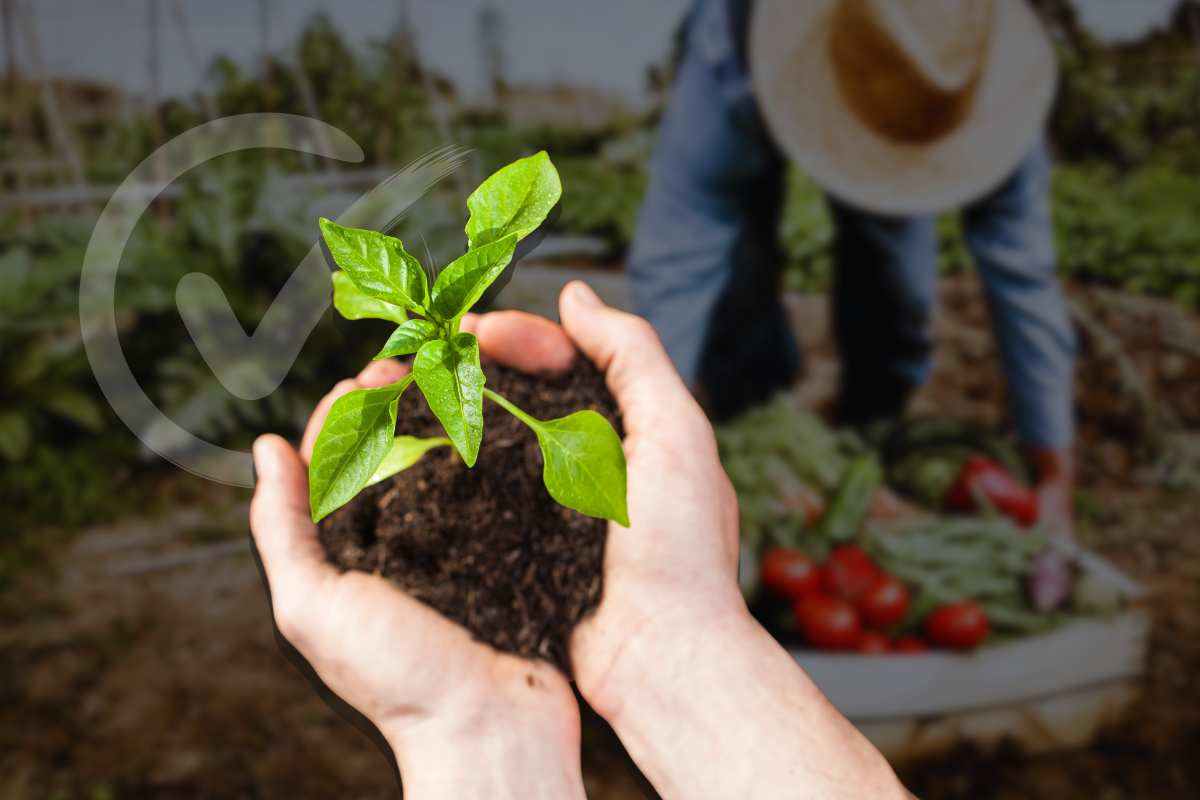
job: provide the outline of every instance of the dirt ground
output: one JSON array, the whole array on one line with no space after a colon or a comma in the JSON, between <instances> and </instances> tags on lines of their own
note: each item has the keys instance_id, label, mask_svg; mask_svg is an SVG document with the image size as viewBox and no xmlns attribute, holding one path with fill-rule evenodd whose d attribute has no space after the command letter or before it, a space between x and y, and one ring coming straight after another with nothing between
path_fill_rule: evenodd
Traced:
<instances>
[{"instance_id":1,"label":"dirt ground","mask_svg":"<svg viewBox=\"0 0 1200 800\"><path fill-rule=\"evenodd\" d=\"M166 517L87 530L53 553L47 570L32 570L0 603L0 798L381 798L398 796L386 761L370 742L326 707L278 652L259 580L246 544L246 493L185 483L177 511ZM1200 569L1200 506L1185 454L1200 424L1200 340L1195 320L1165 302L1134 300L1094 290L1072 294L1086 314L1079 399L1084 487L1079 537L1151 587L1155 622L1144 693L1125 721L1087 749L1029 758L1011 748L987 754L964 749L902 771L907 784L927 798L1191 798L1200 784ZM945 282L935 375L913 406L994 424L1003 420L1003 393L978 285L968 278ZM645 797L649 792L610 734L597 720L588 717L584 733L584 766L589 796L602 800ZM797 391L816 408L827 401L837 380L823 300L800 296L790 301L810 357L808 376Z\"/></svg>"}]
</instances>

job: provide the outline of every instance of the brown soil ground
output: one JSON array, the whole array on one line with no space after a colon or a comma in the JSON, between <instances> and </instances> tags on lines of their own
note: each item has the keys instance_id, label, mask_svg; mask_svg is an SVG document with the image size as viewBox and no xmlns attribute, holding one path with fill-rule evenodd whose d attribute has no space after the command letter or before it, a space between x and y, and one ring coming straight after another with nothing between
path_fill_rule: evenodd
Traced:
<instances>
[{"instance_id":1,"label":"brown soil ground","mask_svg":"<svg viewBox=\"0 0 1200 800\"><path fill-rule=\"evenodd\" d=\"M373 745L319 701L275 645L262 589L246 545L245 494L180 479L193 496L168 518L94 529L69 541L47 531L50 571L32 570L0 600L0 798L381 798L398 796L386 762ZM1192 798L1200 776L1200 503L1195 494L1163 488L1164 465L1145 444L1154 437L1171 443L1200 429L1200 355L1196 319L1167 303L1090 290L1072 293L1120 343L1125 358L1113 357L1093 334L1084 335L1079 404L1085 485L1080 537L1152 588L1155 623L1144 694L1125 721L1088 749L1030 758L1010 749L991 754L963 750L903 771L914 791L931 798ZM916 406L983 422L1003 420L1003 392L977 283L959 278L945 283L935 377L915 400ZM589 796L603 800L646 797L649 793L613 738L597 720L588 717L584 734L584 767ZM797 324L812 356L800 394L817 408L831 396L836 374L820 298L796 298Z\"/></svg>"},{"instance_id":2,"label":"brown soil ground","mask_svg":"<svg viewBox=\"0 0 1200 800\"><path fill-rule=\"evenodd\" d=\"M320 523L320 536L330 560L342 568L382 573L410 594L470 630L476 638L504 651L547 660L571 674L567 646L573 626L600 602L606 523L560 506L549 495L542 480L542 458L535 434L513 416L489 401L484 406L484 438L476 464L469 471L451 447L434 449L408 470L371 487ZM533 377L493 364L487 365L488 386L537 419L554 419L588 408L617 422L617 410L600 372L582 359L575 370L561 377ZM402 399L399 412L402 432L423 438L445 435L420 392L410 391Z\"/></svg>"}]
</instances>

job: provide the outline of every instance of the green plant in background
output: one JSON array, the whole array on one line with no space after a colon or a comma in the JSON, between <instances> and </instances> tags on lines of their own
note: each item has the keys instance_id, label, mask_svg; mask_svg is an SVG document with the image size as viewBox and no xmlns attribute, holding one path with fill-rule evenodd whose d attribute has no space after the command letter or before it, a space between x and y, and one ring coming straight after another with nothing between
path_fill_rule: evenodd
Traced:
<instances>
[{"instance_id":1,"label":"green plant in background","mask_svg":"<svg viewBox=\"0 0 1200 800\"><path fill-rule=\"evenodd\" d=\"M780 228L780 239L786 263L784 275L786 288L793 291L821 291L828 287L831 281L833 266L832 250L834 234L833 224L823 191L799 169L788 170L787 186Z\"/></svg>"},{"instance_id":2,"label":"green plant in background","mask_svg":"<svg viewBox=\"0 0 1200 800\"><path fill-rule=\"evenodd\" d=\"M1166 296L1193 308L1200 306L1200 227L1195 226L1193 209L1200 209L1200 179L1167 163L1152 163L1124 173L1102 163L1062 164L1054 169L1052 186L1055 242L1060 272L1066 276L1140 293ZM790 291L823 292L831 284L834 229L821 188L794 169L789 178L787 198L780 229L786 262L785 283ZM961 214L952 211L937 218L939 274L958 274L974 264L964 237Z\"/></svg>"},{"instance_id":3,"label":"green plant in background","mask_svg":"<svg viewBox=\"0 0 1200 800\"><path fill-rule=\"evenodd\" d=\"M0 447L0 460L14 463L26 459L34 445L39 429L67 422L86 432L94 433L105 427L106 417L99 402L80 385L87 372L77 320L62 298L63 271L72 265L48 259L41 263L45 271L36 270L31 252L20 246L0 255L0 320Z\"/></svg>"},{"instance_id":4,"label":"green plant in background","mask_svg":"<svg viewBox=\"0 0 1200 800\"><path fill-rule=\"evenodd\" d=\"M398 239L373 231L343 227L323 217L320 222L323 236L340 271L334 273L335 308L348 319L381 318L398 324L376 359L416 354L411 374L391 385L351 392L335 401L315 444L309 470L311 515L316 522L352 499L361 489L415 463L421 452L449 441L469 468L475 464L483 436L483 397L506 409L534 431L543 454L543 478L550 495L561 504L586 514L628 524L626 501L626 467L620 439L604 416L586 409L555 420L537 420L485 386L478 342L472 334L460 331L460 321L508 266L518 241L534 231L561 198L561 180L545 151L505 166L482 183L468 198L467 252L441 269L431 287L426 271ZM395 435L399 398L414 381L447 434L446 439L422 440Z\"/></svg>"},{"instance_id":5,"label":"green plant in background","mask_svg":"<svg viewBox=\"0 0 1200 800\"><path fill-rule=\"evenodd\" d=\"M1062 270L1073 277L1112 285L1131 291L1167 296L1194 308L1200 305L1200 230L1195 223L1195 211L1200 208L1200 179L1165 165L1151 164L1124 175L1105 165L1063 167L1056 171L1053 202L1058 255Z\"/></svg>"},{"instance_id":6,"label":"green plant in background","mask_svg":"<svg viewBox=\"0 0 1200 800\"><path fill-rule=\"evenodd\" d=\"M572 158L563 165L563 173L571 185L578 188L569 200L563 201L563 211L559 224L565 229L577 233L603 236L615 252L625 249L633 239L637 215L645 191L646 177L643 170L634 166L608 163L600 156Z\"/></svg>"}]
</instances>

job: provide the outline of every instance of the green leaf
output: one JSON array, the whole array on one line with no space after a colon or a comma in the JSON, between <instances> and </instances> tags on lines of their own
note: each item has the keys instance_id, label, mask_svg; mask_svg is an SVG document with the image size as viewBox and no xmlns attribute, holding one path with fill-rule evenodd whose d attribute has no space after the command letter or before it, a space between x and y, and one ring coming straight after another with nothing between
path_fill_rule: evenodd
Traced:
<instances>
[{"instance_id":1,"label":"green leaf","mask_svg":"<svg viewBox=\"0 0 1200 800\"><path fill-rule=\"evenodd\" d=\"M417 462L428 451L439 446L452 446L452 442L448 439L443 437L422 438L404 435L395 437L391 448L366 485L372 485L388 478L408 468Z\"/></svg>"},{"instance_id":2,"label":"green leaf","mask_svg":"<svg viewBox=\"0 0 1200 800\"><path fill-rule=\"evenodd\" d=\"M495 392L485 389L486 395L529 426L537 437L543 456L543 480L551 496L560 504L590 516L608 519L628 527L626 463L621 441L612 426L602 415L590 410L579 411L562 418L542 421L532 417Z\"/></svg>"},{"instance_id":3,"label":"green leaf","mask_svg":"<svg viewBox=\"0 0 1200 800\"><path fill-rule=\"evenodd\" d=\"M470 217L465 229L469 243L469 249L474 249L512 234L522 239L538 227L561 197L562 189L559 175L545 150L534 155L514 162L502 168L485 180L470 196L467 201Z\"/></svg>"},{"instance_id":4,"label":"green leaf","mask_svg":"<svg viewBox=\"0 0 1200 800\"><path fill-rule=\"evenodd\" d=\"M33 430L32 425L28 417L16 410L5 412L0 412L0 456L11 462L19 461L27 455L33 440Z\"/></svg>"},{"instance_id":5,"label":"green leaf","mask_svg":"<svg viewBox=\"0 0 1200 800\"><path fill-rule=\"evenodd\" d=\"M344 319L357 320L368 318L389 320L398 323L404 323L408 317L405 308L373 297L363 292L342 269L332 272L332 281L334 289L334 306Z\"/></svg>"},{"instance_id":6,"label":"green leaf","mask_svg":"<svg viewBox=\"0 0 1200 800\"><path fill-rule=\"evenodd\" d=\"M436 324L424 319L410 319L399 325L389 338L382 349L373 359L376 360L399 356L408 355L417 352L423 344L436 336L438 330Z\"/></svg>"},{"instance_id":7,"label":"green leaf","mask_svg":"<svg viewBox=\"0 0 1200 800\"><path fill-rule=\"evenodd\" d=\"M510 234L501 239L469 251L446 266L437 279L433 288L430 311L441 320L452 320L469 310L503 271L511 259L517 242L517 234Z\"/></svg>"},{"instance_id":8,"label":"green leaf","mask_svg":"<svg viewBox=\"0 0 1200 800\"><path fill-rule=\"evenodd\" d=\"M481 368L478 343L471 333L458 333L451 340L438 339L425 343L418 352L414 363L413 376L432 410L468 467L473 466L477 458L483 432L482 395L485 377Z\"/></svg>"},{"instance_id":9,"label":"green leaf","mask_svg":"<svg viewBox=\"0 0 1200 800\"><path fill-rule=\"evenodd\" d=\"M341 397L333 404L315 444L309 469L310 505L313 521L318 521L350 500L366 485L391 448L396 421L398 399L412 380L411 376L385 387L353 391Z\"/></svg>"},{"instance_id":10,"label":"green leaf","mask_svg":"<svg viewBox=\"0 0 1200 800\"><path fill-rule=\"evenodd\" d=\"M42 402L47 410L78 425L82 428L92 432L100 431L105 427L106 417L101 404L93 397L84 392L65 387L58 387L47 393Z\"/></svg>"},{"instance_id":11,"label":"green leaf","mask_svg":"<svg viewBox=\"0 0 1200 800\"><path fill-rule=\"evenodd\" d=\"M401 240L370 230L344 227L326 218L320 218L320 226L326 243L336 263L362 292L377 299L423 314L428 302L428 284L426 275L418 261L405 251Z\"/></svg>"}]
</instances>

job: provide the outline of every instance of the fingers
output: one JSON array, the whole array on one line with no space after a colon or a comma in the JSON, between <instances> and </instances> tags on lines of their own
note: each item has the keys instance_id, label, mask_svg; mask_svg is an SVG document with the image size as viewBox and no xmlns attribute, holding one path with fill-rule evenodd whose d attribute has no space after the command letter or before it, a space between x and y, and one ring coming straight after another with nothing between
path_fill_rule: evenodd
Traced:
<instances>
[{"instance_id":1,"label":"fingers","mask_svg":"<svg viewBox=\"0 0 1200 800\"><path fill-rule=\"evenodd\" d=\"M310 518L306 469L295 450L279 436L265 434L254 443L253 453L257 479L250 511L251 530L272 590L272 598L277 610L289 607L293 601L308 594L315 582L323 580L331 572L317 537L316 527Z\"/></svg>"},{"instance_id":2,"label":"fingers","mask_svg":"<svg viewBox=\"0 0 1200 800\"><path fill-rule=\"evenodd\" d=\"M498 362L525 372L562 372L569 368L575 357L575 347L561 327L550 320L521 311L500 311L464 318L462 328L474 332L478 339L483 353Z\"/></svg>"},{"instance_id":3,"label":"fingers","mask_svg":"<svg viewBox=\"0 0 1200 800\"><path fill-rule=\"evenodd\" d=\"M560 298L560 313L566 333L575 343L605 374L609 388L623 411L626 430L633 435L637 429L650 430L659 424L691 423L703 418L703 414L671 363L654 330L644 319L609 307L582 281L573 281L564 288Z\"/></svg>"},{"instance_id":4,"label":"fingers","mask_svg":"<svg viewBox=\"0 0 1200 800\"><path fill-rule=\"evenodd\" d=\"M406 376L410 370L409 366L394 359L384 359L370 362L358 375L356 379L362 388L375 388L385 386L400 380Z\"/></svg>"}]
</instances>

